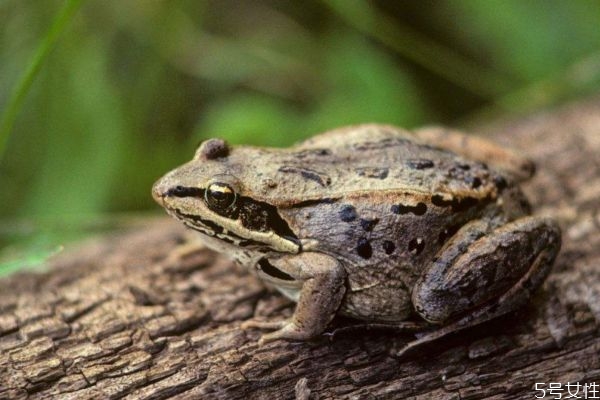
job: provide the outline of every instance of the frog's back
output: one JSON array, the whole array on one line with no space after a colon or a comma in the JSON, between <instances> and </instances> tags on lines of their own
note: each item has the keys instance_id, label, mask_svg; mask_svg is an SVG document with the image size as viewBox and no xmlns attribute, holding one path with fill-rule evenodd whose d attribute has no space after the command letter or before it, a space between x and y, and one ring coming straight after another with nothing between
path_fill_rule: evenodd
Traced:
<instances>
[{"instance_id":1,"label":"frog's back","mask_svg":"<svg viewBox=\"0 0 600 400\"><path fill-rule=\"evenodd\" d=\"M338 198L363 192L406 193L436 194L444 196L484 198L496 191L499 185L505 184L501 175L491 170L483 163L462 158L453 153L437 148L419 141L408 132L391 126L373 124L343 128L319 135L280 153L275 181L282 182L283 191L274 190L276 202L282 205L320 199L324 197Z\"/></svg>"}]
</instances>

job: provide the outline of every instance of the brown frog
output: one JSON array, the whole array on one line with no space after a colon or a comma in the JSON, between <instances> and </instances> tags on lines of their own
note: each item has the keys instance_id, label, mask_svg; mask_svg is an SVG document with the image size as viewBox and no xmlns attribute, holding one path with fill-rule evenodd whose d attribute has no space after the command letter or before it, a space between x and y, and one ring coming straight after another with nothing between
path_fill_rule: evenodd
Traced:
<instances>
[{"instance_id":1,"label":"brown frog","mask_svg":"<svg viewBox=\"0 0 600 400\"><path fill-rule=\"evenodd\" d=\"M533 163L519 155L484 140L441 128L426 128L410 132L391 126L371 124L341 128L327 132L287 149L232 146L217 138L202 142L193 160L166 174L153 186L153 196L168 212L199 233L207 246L232 257L298 304L291 319L283 321L251 321L243 326L276 330L262 336L261 342L278 339L305 340L322 333L336 313L371 322L389 323L408 330L429 328L429 332L402 351L506 313L525 302L547 277L561 244L560 230L554 220L530 215L530 206L517 184L533 175Z\"/></svg>"}]
</instances>

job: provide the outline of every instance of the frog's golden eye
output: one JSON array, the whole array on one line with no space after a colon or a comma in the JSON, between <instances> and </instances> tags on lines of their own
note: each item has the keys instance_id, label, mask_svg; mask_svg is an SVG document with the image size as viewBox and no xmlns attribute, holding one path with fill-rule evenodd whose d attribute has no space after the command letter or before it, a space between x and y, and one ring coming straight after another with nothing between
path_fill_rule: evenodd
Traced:
<instances>
[{"instance_id":1,"label":"frog's golden eye","mask_svg":"<svg viewBox=\"0 0 600 400\"><path fill-rule=\"evenodd\" d=\"M210 184L207 188L205 192L205 200L209 207L218 209L223 210L231 207L235 204L237 197L236 193L230 185L223 183L219 182L215 182Z\"/></svg>"}]
</instances>

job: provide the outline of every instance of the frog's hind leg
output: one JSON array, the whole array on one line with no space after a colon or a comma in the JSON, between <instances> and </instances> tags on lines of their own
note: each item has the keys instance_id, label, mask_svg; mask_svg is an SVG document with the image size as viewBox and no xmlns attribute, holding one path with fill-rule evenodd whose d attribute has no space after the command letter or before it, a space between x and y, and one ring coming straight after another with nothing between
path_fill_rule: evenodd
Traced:
<instances>
[{"instance_id":1,"label":"frog's hind leg","mask_svg":"<svg viewBox=\"0 0 600 400\"><path fill-rule=\"evenodd\" d=\"M535 173L535 164L529 159L513 150L501 146L474 135L470 135L451 129L442 127L432 126L418 129L413 132L416 137L433 146L451 151L464 157L469 159L491 164L494 167L506 173L517 181L524 181L530 178Z\"/></svg>"},{"instance_id":2,"label":"frog's hind leg","mask_svg":"<svg viewBox=\"0 0 600 400\"><path fill-rule=\"evenodd\" d=\"M536 217L525 217L496 228L482 221L476 221L463 227L441 251L436 259L417 282L413 291L413 303L417 312L425 319L441 327L408 344L396 355L403 356L421 345L431 342L451 333L482 323L512 311L527 301L548 275L560 247L560 229L552 220Z\"/></svg>"}]
</instances>

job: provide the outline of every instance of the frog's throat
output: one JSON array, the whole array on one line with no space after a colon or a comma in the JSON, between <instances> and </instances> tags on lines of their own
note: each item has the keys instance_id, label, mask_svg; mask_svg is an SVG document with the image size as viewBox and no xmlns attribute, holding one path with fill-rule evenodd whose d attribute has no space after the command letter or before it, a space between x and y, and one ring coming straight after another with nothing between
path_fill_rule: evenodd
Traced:
<instances>
[{"instance_id":1,"label":"frog's throat","mask_svg":"<svg viewBox=\"0 0 600 400\"><path fill-rule=\"evenodd\" d=\"M297 254L302 250L301 242L296 238L278 235L275 231L262 232L249 229L243 226L239 220L234 220L216 215L213 216L214 221L205 219L197 215L188 214L178 209L167 209L168 213L184 222L185 225L208 236L214 237L239 247L260 248L269 248L274 251Z\"/></svg>"}]
</instances>

